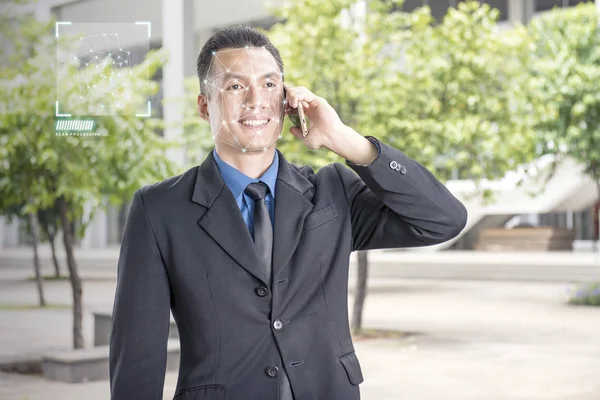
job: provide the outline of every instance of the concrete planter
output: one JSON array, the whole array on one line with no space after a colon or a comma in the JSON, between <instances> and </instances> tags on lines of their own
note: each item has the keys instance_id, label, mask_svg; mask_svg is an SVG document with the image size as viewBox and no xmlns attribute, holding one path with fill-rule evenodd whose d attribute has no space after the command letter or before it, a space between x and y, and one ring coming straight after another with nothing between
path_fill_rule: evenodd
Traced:
<instances>
[{"instance_id":1,"label":"concrete planter","mask_svg":"<svg viewBox=\"0 0 600 400\"><path fill-rule=\"evenodd\" d=\"M109 311L93 311L94 321L94 346L102 346L109 345L112 326L112 313ZM170 339L178 339L179 335L175 321L171 317L169 336Z\"/></svg>"},{"instance_id":2,"label":"concrete planter","mask_svg":"<svg viewBox=\"0 0 600 400\"><path fill-rule=\"evenodd\" d=\"M575 237L575 232L569 229L550 227L518 227L513 229L495 228L484 229L480 232L475 247L478 250L491 251L572 251Z\"/></svg>"},{"instance_id":3,"label":"concrete planter","mask_svg":"<svg viewBox=\"0 0 600 400\"><path fill-rule=\"evenodd\" d=\"M98 346L92 348L78 349L54 352L44 356L42 365L44 377L50 380L71 383L80 383L105 380L109 380L109 369L108 365L109 355L109 346ZM172 339L168 341L167 350L167 363L166 367L167 371L177 371L179 367L180 351L179 339Z\"/></svg>"}]
</instances>

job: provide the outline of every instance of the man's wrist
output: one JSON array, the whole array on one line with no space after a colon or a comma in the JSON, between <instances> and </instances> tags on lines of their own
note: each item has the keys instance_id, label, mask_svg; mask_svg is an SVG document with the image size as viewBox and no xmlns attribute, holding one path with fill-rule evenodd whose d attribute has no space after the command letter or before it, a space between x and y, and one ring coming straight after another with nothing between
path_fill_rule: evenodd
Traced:
<instances>
[{"instance_id":1,"label":"man's wrist","mask_svg":"<svg viewBox=\"0 0 600 400\"><path fill-rule=\"evenodd\" d=\"M343 125L332 134L326 146L327 148L353 164L367 166L377 159L380 153L379 147L369 139L363 136L350 127Z\"/></svg>"}]
</instances>

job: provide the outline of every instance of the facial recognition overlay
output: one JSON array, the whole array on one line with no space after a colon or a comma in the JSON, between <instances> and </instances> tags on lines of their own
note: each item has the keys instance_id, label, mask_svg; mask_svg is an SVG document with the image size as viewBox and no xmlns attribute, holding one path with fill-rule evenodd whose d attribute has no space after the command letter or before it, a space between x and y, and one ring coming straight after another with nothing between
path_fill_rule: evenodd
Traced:
<instances>
[{"instance_id":1,"label":"facial recognition overlay","mask_svg":"<svg viewBox=\"0 0 600 400\"><path fill-rule=\"evenodd\" d=\"M133 65L141 62L149 49L150 29L150 22L125 23L92 23L56 22L57 50L57 85L56 116L69 118L84 115L88 117L103 115L136 115L142 117L150 117L151 106L148 94L149 83L146 78L141 82L133 77L132 70Z\"/></svg>"},{"instance_id":2,"label":"facial recognition overlay","mask_svg":"<svg viewBox=\"0 0 600 400\"><path fill-rule=\"evenodd\" d=\"M283 75L271 54L264 47L247 47L240 49L224 49L213 53L212 61L203 86L209 101L209 114L214 140L236 148L243 152L267 151L281 136L286 102L283 90Z\"/></svg>"}]
</instances>

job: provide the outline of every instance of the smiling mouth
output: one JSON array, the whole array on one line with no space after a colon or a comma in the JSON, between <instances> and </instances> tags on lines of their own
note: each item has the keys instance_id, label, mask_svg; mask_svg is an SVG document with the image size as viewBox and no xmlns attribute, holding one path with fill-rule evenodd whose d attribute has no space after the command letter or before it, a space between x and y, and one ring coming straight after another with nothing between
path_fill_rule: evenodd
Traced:
<instances>
[{"instance_id":1,"label":"smiling mouth","mask_svg":"<svg viewBox=\"0 0 600 400\"><path fill-rule=\"evenodd\" d=\"M272 120L268 119L265 119L261 120L242 120L238 121L239 124L246 128L257 130L259 130L265 127Z\"/></svg>"}]
</instances>

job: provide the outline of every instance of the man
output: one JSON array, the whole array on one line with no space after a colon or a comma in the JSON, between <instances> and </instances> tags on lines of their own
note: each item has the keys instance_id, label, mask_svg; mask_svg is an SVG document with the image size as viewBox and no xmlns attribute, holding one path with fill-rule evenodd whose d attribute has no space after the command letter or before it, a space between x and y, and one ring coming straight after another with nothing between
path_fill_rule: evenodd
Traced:
<instances>
[{"instance_id":1,"label":"man","mask_svg":"<svg viewBox=\"0 0 600 400\"><path fill-rule=\"evenodd\" d=\"M198 97L198 115L210 122L216 146L203 163L179 176L142 188L135 193L122 242L114 307L110 354L111 399L162 399L170 309L178 327L182 349L175 399L182 400L357 400L363 376L353 346L348 322L347 295L349 256L355 250L424 246L447 241L463 230L467 215L465 208L429 171L394 148L372 137L366 138L343 123L327 101L303 87L289 87L284 93L283 66L279 53L264 35L248 27L235 27L217 32L202 49L197 63L201 92ZM290 132L311 149L324 147L346 159L347 167L339 163L327 165L318 171L290 164L274 144L281 133L284 115L293 114L302 106L311 124L306 138L296 126Z\"/></svg>"}]
</instances>

